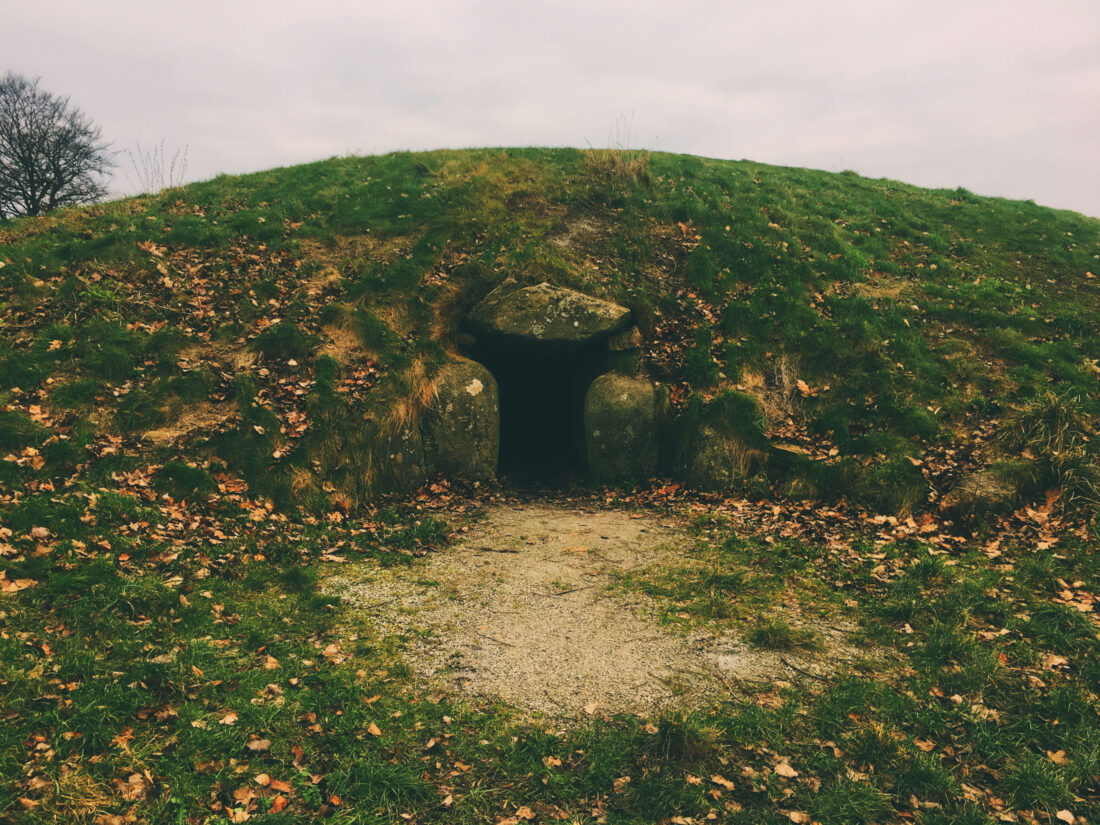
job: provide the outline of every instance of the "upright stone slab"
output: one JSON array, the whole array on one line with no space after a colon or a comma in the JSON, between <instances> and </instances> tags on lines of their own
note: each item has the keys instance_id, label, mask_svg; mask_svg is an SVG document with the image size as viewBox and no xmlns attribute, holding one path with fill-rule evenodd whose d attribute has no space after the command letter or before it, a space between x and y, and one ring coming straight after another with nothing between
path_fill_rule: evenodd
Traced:
<instances>
[{"instance_id":1,"label":"upright stone slab","mask_svg":"<svg viewBox=\"0 0 1100 825\"><path fill-rule=\"evenodd\" d=\"M764 429L763 412L757 400L743 393L726 391L703 403L693 403L672 423L668 445L671 468L677 477L691 487L716 491L725 491L734 489L766 467L771 446Z\"/></svg>"},{"instance_id":2,"label":"upright stone slab","mask_svg":"<svg viewBox=\"0 0 1100 825\"><path fill-rule=\"evenodd\" d=\"M997 467L988 467L964 476L942 499L941 508L953 516L967 520L986 515L1011 511L1019 499L1027 477L1026 470L1022 467L1014 468L1011 464Z\"/></svg>"},{"instance_id":3,"label":"upright stone slab","mask_svg":"<svg viewBox=\"0 0 1100 825\"><path fill-rule=\"evenodd\" d=\"M552 344L583 344L609 337L627 327L630 317L630 309L571 290L546 283L537 285L518 288L511 284L500 287L489 294L471 312L468 319L469 326L478 333L533 342Z\"/></svg>"},{"instance_id":4,"label":"upright stone slab","mask_svg":"<svg viewBox=\"0 0 1100 825\"><path fill-rule=\"evenodd\" d=\"M657 423L657 395L652 381L615 374L606 374L596 378L591 384L585 398L584 419L589 470L594 478L601 481L614 482L648 478L656 473L658 454Z\"/></svg>"},{"instance_id":5,"label":"upright stone slab","mask_svg":"<svg viewBox=\"0 0 1100 825\"><path fill-rule=\"evenodd\" d=\"M473 480L495 479L499 456L500 424L499 394L496 381L487 368L474 361L464 360L448 364L441 369L436 379L437 398L426 420L427 435L435 468L446 475Z\"/></svg>"}]
</instances>

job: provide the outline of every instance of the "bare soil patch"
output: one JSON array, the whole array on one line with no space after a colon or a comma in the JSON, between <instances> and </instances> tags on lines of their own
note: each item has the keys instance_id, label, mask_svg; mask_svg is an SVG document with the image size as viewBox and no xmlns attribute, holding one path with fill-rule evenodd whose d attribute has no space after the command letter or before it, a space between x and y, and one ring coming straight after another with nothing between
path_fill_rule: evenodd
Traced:
<instances>
[{"instance_id":1,"label":"bare soil patch","mask_svg":"<svg viewBox=\"0 0 1100 825\"><path fill-rule=\"evenodd\" d=\"M573 251L579 249L586 254L600 239L610 234L609 226L604 221L592 216L578 216L571 219L563 233L550 238L550 242L562 248Z\"/></svg>"},{"instance_id":2,"label":"bare soil patch","mask_svg":"<svg viewBox=\"0 0 1100 825\"><path fill-rule=\"evenodd\" d=\"M144 437L157 445L170 445L196 432L208 433L220 429L224 424L239 415L235 406L227 403L213 403L204 401L194 404L185 406L172 422L145 432Z\"/></svg>"},{"instance_id":3,"label":"bare soil patch","mask_svg":"<svg viewBox=\"0 0 1100 825\"><path fill-rule=\"evenodd\" d=\"M672 519L614 510L548 502L492 506L457 546L428 557L409 568L347 567L326 581L326 590L339 594L352 609L363 610L384 633L404 636L407 659L419 676L448 691L506 703L561 719L581 715L625 713L647 716L675 707L692 707L743 695L750 684L822 679L857 656L844 631L833 624L818 626L800 616L787 616L789 622L813 629L824 643L823 651L769 651L750 646L735 629L683 629L660 624L653 599L614 587L617 574L664 565L679 568L692 565L696 542Z\"/></svg>"}]
</instances>

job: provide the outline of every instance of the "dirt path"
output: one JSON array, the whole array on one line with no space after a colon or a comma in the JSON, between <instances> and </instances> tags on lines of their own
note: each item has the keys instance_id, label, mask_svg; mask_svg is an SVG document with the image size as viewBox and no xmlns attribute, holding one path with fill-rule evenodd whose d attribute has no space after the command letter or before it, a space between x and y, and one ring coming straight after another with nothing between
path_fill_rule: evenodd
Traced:
<instances>
[{"instance_id":1,"label":"dirt path","mask_svg":"<svg viewBox=\"0 0 1100 825\"><path fill-rule=\"evenodd\" d=\"M826 639L829 649L817 654L774 653L747 646L734 632L684 631L658 624L649 597L610 588L616 574L666 564L681 567L692 564L694 541L670 521L647 515L550 503L493 506L456 547L433 555L411 568L346 572L329 580L326 589L340 594L351 607L367 610L385 632L406 635L408 660L422 677L445 683L444 687L562 718L595 713L653 714L669 707L694 706L739 693L742 683L797 679L834 670L839 660L852 657L840 639Z\"/></svg>"}]
</instances>

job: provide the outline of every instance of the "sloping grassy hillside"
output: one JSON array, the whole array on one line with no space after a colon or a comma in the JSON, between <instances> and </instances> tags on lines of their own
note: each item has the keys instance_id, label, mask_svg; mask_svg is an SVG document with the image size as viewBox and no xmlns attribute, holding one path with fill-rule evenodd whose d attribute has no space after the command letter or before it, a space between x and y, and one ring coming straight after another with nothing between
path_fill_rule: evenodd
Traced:
<instances>
[{"instance_id":1,"label":"sloping grassy hillside","mask_svg":"<svg viewBox=\"0 0 1100 825\"><path fill-rule=\"evenodd\" d=\"M1100 818L1100 649L1096 621L1095 432L1100 221L1036 206L840 175L666 155L510 149L350 158L203 184L0 227L0 821L43 823L413 822L758 823L1086 823ZM771 683L730 685L730 700L649 719L586 717L568 728L433 692L402 661L403 638L379 633L371 610L352 611L317 584L330 570L400 565L425 589L418 557L443 550L481 503L441 482L389 506L358 506L401 482L388 460L390 444L431 401L434 370L452 354L460 315L505 277L560 283L630 305L643 333L639 369L663 382L679 420L727 427L768 458L732 497L700 500L671 484L590 496L586 506L650 507L697 530L699 546L681 569L636 569L620 583L668 623L727 630L774 652L816 650L813 634L788 622L791 604L855 630L850 641L869 653L829 679L792 672ZM1032 503L968 538L941 514L942 496L991 463L1003 477L1027 479Z\"/></svg>"},{"instance_id":2,"label":"sloping grassy hillside","mask_svg":"<svg viewBox=\"0 0 1100 825\"><path fill-rule=\"evenodd\" d=\"M745 419L743 431L765 435L792 458L753 483L800 495L843 494L881 511L918 510L929 504L927 480L915 464L930 449L950 444L967 452L975 431L1051 391L1071 396L1084 417L1094 411L1097 372L1100 221L1022 203L835 174L673 155L533 149L444 152L341 159L212 182L0 227L4 326L0 335L0 381L6 405L0 440L7 451L38 447L54 479L80 465L102 476L143 451L162 464L174 459L224 467L282 505L298 502L326 510L332 494L356 502L405 482L388 471L389 440L432 398L431 375L453 350L457 317L505 277L559 283L631 306L644 336L643 370L670 386L673 410ZM106 438L121 440L105 466L93 445ZM9 465L4 480L17 486L19 473Z\"/></svg>"}]
</instances>

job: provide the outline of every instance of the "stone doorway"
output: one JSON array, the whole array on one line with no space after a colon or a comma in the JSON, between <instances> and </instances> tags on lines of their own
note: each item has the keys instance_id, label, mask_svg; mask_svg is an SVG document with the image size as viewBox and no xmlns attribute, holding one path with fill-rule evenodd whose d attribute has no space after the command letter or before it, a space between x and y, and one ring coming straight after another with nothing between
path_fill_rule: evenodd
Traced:
<instances>
[{"instance_id":1,"label":"stone doorway","mask_svg":"<svg viewBox=\"0 0 1100 825\"><path fill-rule=\"evenodd\" d=\"M442 367L436 381L436 399L425 424L425 445L434 471L476 481L494 479L500 472L513 481L538 486L558 486L590 477L603 482L638 480L651 476L657 468L657 396L653 382L635 376L640 333L630 327L630 309L547 283L523 287L509 281L486 296L467 316L456 342L463 356Z\"/></svg>"},{"instance_id":2,"label":"stone doorway","mask_svg":"<svg viewBox=\"0 0 1100 825\"><path fill-rule=\"evenodd\" d=\"M587 469L584 410L585 394L593 379L607 368L608 338L628 326L631 312L625 307L545 283L527 287L507 281L483 299L471 312L465 323L469 334L464 352L489 370L497 382L500 401L500 471L515 481L557 485L585 476Z\"/></svg>"},{"instance_id":3,"label":"stone doorway","mask_svg":"<svg viewBox=\"0 0 1100 825\"><path fill-rule=\"evenodd\" d=\"M500 400L500 471L505 476L520 483L559 484L584 476L587 467L585 447L584 412L585 395L591 382L601 371L604 351L597 345L551 345L534 342L487 340L469 354L487 368L497 380Z\"/></svg>"}]
</instances>

